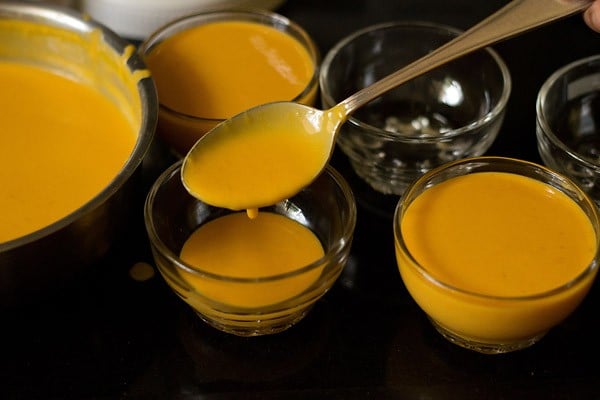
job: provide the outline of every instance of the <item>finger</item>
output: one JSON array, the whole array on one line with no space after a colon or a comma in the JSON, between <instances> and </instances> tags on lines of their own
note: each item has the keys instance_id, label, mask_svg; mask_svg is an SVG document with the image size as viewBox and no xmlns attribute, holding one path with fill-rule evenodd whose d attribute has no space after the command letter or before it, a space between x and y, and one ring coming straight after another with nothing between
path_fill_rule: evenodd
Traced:
<instances>
[{"instance_id":1,"label":"finger","mask_svg":"<svg viewBox=\"0 0 600 400\"><path fill-rule=\"evenodd\" d=\"M587 25L595 31L600 33L600 1L597 0L585 11L583 16L585 21Z\"/></svg>"}]
</instances>

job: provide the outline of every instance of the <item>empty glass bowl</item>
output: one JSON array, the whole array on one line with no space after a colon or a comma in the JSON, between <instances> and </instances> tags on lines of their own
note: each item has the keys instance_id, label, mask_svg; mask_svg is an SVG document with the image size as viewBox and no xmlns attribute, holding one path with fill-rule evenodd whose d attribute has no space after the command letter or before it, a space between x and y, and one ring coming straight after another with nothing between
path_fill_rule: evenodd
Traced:
<instances>
[{"instance_id":1,"label":"empty glass bowl","mask_svg":"<svg viewBox=\"0 0 600 400\"><path fill-rule=\"evenodd\" d=\"M500 128L511 89L511 78L507 67L501 58L490 48L466 56L438 68L401 86L361 108L343 126L336 142L347 156L356 174L378 191L387 194L402 194L407 185L423 173L440 164L465 157L481 155L490 147ZM431 23L409 22L391 22L372 26L353 33L340 41L324 57L320 74L323 108L329 108L355 92L432 51L457 36L460 32L452 28Z\"/></svg>"},{"instance_id":2,"label":"empty glass bowl","mask_svg":"<svg viewBox=\"0 0 600 400\"><path fill-rule=\"evenodd\" d=\"M542 86L538 94L536 106L537 138L539 153L544 163L551 168L571 178L600 205L600 54L570 63L553 73Z\"/></svg>"}]
</instances>

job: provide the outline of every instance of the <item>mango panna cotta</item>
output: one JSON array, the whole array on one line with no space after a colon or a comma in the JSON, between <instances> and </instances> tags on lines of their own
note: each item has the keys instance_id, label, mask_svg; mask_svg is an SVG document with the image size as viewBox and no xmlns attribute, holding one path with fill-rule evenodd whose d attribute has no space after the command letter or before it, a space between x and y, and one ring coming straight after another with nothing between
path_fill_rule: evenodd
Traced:
<instances>
[{"instance_id":1,"label":"mango panna cotta","mask_svg":"<svg viewBox=\"0 0 600 400\"><path fill-rule=\"evenodd\" d=\"M159 116L159 132L176 151L184 155L202 135L220 122L254 106L275 101L294 101L312 105L316 96L317 50L311 40L306 36L306 43L286 32L268 24L270 19L278 18L275 14L262 15L263 23L253 19L257 15L233 12L229 18L210 20L204 20L199 15L196 25L188 26L153 46L147 41L145 59L156 83L161 109ZM300 30L295 24L292 29Z\"/></svg>"},{"instance_id":2,"label":"mango panna cotta","mask_svg":"<svg viewBox=\"0 0 600 400\"><path fill-rule=\"evenodd\" d=\"M484 343L512 343L539 337L569 315L582 300L591 286L597 271L598 233L598 214L592 205L586 211L562 190L534 178L513 173L491 171L455 176L437 183L412 196L409 202L398 209L395 217L396 255L402 279L413 298L439 328L467 342Z\"/></svg>"}]
</instances>

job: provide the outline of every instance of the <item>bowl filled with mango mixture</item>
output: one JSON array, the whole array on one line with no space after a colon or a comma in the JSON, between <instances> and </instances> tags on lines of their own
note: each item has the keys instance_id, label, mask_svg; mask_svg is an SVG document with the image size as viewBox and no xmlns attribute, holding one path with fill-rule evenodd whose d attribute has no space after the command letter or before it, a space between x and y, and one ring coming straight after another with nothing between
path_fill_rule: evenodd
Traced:
<instances>
[{"instance_id":1,"label":"bowl filled with mango mixture","mask_svg":"<svg viewBox=\"0 0 600 400\"><path fill-rule=\"evenodd\" d=\"M242 336L255 336L276 333L287 329L302 319L317 300L329 290L338 278L348 259L356 221L356 207L352 192L340 173L329 167L310 184L291 197L259 210L233 210L208 204L190 195L181 182L181 161L166 170L156 182L148 195L145 211L146 226L157 267L168 284L204 321L220 330Z\"/></svg>"}]
</instances>

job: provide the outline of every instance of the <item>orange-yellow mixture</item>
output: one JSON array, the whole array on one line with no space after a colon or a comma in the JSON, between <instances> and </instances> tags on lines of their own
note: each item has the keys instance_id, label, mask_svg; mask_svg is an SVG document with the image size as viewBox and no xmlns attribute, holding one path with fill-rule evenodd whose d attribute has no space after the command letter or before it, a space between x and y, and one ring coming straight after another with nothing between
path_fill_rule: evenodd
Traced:
<instances>
[{"instance_id":1,"label":"orange-yellow mixture","mask_svg":"<svg viewBox=\"0 0 600 400\"><path fill-rule=\"evenodd\" d=\"M18 63L0 62L0 118L2 125L0 132L0 181L2 185L0 192L0 243L31 233L56 221L79 208L96 195L113 179L126 162L134 146L137 135L137 131L113 102L90 86L79 83L43 69Z\"/></svg>"},{"instance_id":2,"label":"orange-yellow mixture","mask_svg":"<svg viewBox=\"0 0 600 400\"><path fill-rule=\"evenodd\" d=\"M304 187L311 183L328 161L330 153L331 138L330 134L319 129L320 124L310 125L310 108L305 115L294 112L295 108L282 103L255 120L245 120L242 126L230 126L227 122L219 128L219 133L205 135L184 160L183 179L187 189L196 197L209 204L235 210L249 209L272 205L297 193Z\"/></svg>"},{"instance_id":3,"label":"orange-yellow mixture","mask_svg":"<svg viewBox=\"0 0 600 400\"><path fill-rule=\"evenodd\" d=\"M324 253L322 246L317 238L308 228L286 217L268 212L261 212L255 219L248 218L245 213L233 213L206 223L196 230L185 243L181 251L181 259L203 271L227 277L246 278L265 278L287 273L308 265L320 259ZM228 282L183 271L182 276L199 294L219 302L240 307L261 307L287 300L304 291L317 280L323 268L317 267L303 273L275 281L253 282Z\"/></svg>"},{"instance_id":4,"label":"orange-yellow mixture","mask_svg":"<svg viewBox=\"0 0 600 400\"><path fill-rule=\"evenodd\" d=\"M313 77L315 66L308 51L295 38L272 27L257 23L228 21L203 24L178 33L162 42L147 55L147 64L155 79L161 104L179 112L203 118L224 119L259 104L279 100L291 100L300 95Z\"/></svg>"},{"instance_id":5,"label":"orange-yellow mixture","mask_svg":"<svg viewBox=\"0 0 600 400\"><path fill-rule=\"evenodd\" d=\"M507 173L483 172L454 178L429 188L415 199L405 211L401 224L402 238L411 255L433 278L464 291L499 297L530 296L551 291L573 280L591 264L597 250L597 237L589 218L577 204L560 191L534 179ZM407 287L415 299L427 313L447 328L468 336L492 340L501 339L511 340L542 332L567 315L584 296L592 282L595 272L563 293L531 300L510 301L488 298L483 300L436 285L419 274L397 243L396 252L401 274Z\"/></svg>"},{"instance_id":6,"label":"orange-yellow mixture","mask_svg":"<svg viewBox=\"0 0 600 400\"><path fill-rule=\"evenodd\" d=\"M220 120L228 118L256 105L275 101L294 100L312 105L316 95L316 86L308 88L315 73L315 60L306 48L295 38L270 26L252 22L234 21L222 21L203 24L175 34L153 48L146 56L146 62L156 82L160 103L167 108L180 113L204 119L198 120L181 119L161 110L158 130L180 153L185 154L197 139Z\"/></svg>"}]
</instances>

